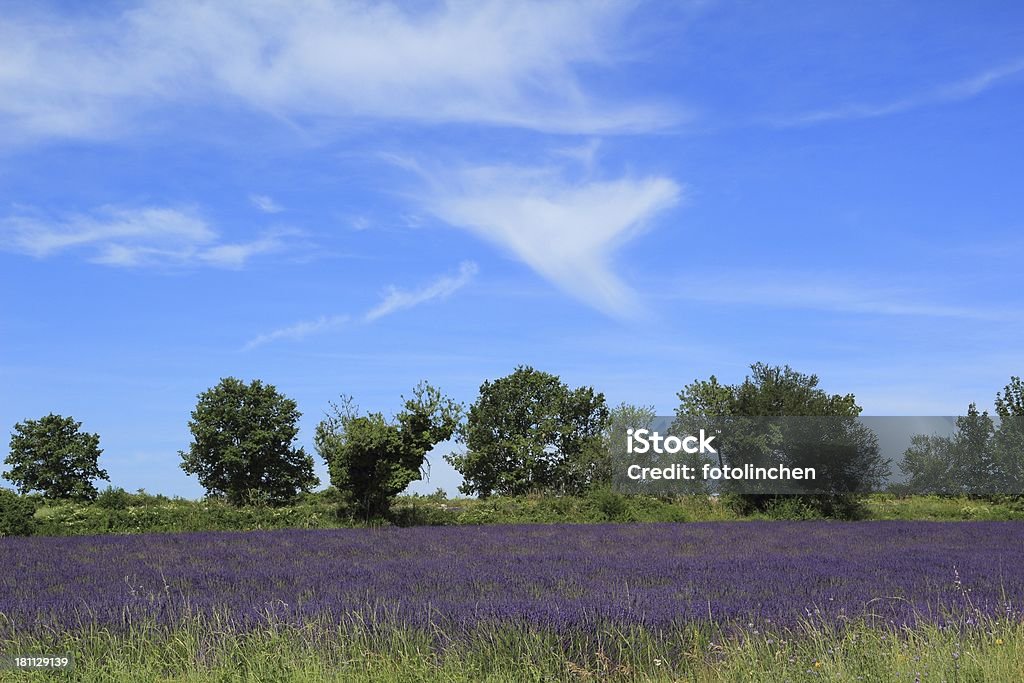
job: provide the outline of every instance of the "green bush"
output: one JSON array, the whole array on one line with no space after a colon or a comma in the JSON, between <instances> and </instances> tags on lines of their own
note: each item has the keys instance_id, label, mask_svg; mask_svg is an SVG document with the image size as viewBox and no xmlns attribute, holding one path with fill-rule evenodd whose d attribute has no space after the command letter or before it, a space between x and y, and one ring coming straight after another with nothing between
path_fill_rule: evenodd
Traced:
<instances>
[{"instance_id":1,"label":"green bush","mask_svg":"<svg viewBox=\"0 0 1024 683\"><path fill-rule=\"evenodd\" d=\"M607 488L599 488L590 492L588 499L604 517L608 521L621 521L624 517L628 508L628 503L626 497L616 493Z\"/></svg>"},{"instance_id":2,"label":"green bush","mask_svg":"<svg viewBox=\"0 0 1024 683\"><path fill-rule=\"evenodd\" d=\"M727 494L722 497L722 502L740 517L759 516L771 519L810 519L823 518L843 520L856 520L865 518L868 514L868 509L865 505L862 498L851 494L819 495Z\"/></svg>"},{"instance_id":3,"label":"green bush","mask_svg":"<svg viewBox=\"0 0 1024 683\"><path fill-rule=\"evenodd\" d=\"M127 508L131 502L131 495L121 487L116 487L108 486L98 494L95 504L101 508L112 510L123 510Z\"/></svg>"},{"instance_id":4,"label":"green bush","mask_svg":"<svg viewBox=\"0 0 1024 683\"><path fill-rule=\"evenodd\" d=\"M780 497L772 499L764 508L764 514L767 518L775 520L806 520L819 519L823 516L811 505L797 496L790 497Z\"/></svg>"},{"instance_id":5,"label":"green bush","mask_svg":"<svg viewBox=\"0 0 1024 683\"><path fill-rule=\"evenodd\" d=\"M246 530L292 528L332 528L343 526L336 516L336 505L321 498L284 507L256 506L236 507L215 498L198 501L142 494L127 494L127 506L118 507L125 497L115 493L104 506L99 504L61 503L44 506L37 513L37 534L58 536L88 534Z\"/></svg>"},{"instance_id":6,"label":"green bush","mask_svg":"<svg viewBox=\"0 0 1024 683\"><path fill-rule=\"evenodd\" d=\"M416 495L400 497L392 507L389 518L394 525L402 527L423 526L444 526L457 524L459 510L448 505L445 498L439 497L436 493L428 496L420 496Z\"/></svg>"},{"instance_id":7,"label":"green bush","mask_svg":"<svg viewBox=\"0 0 1024 683\"><path fill-rule=\"evenodd\" d=\"M35 526L34 521L35 505L32 500L7 489L0 488L0 536L24 536L32 534Z\"/></svg>"}]
</instances>

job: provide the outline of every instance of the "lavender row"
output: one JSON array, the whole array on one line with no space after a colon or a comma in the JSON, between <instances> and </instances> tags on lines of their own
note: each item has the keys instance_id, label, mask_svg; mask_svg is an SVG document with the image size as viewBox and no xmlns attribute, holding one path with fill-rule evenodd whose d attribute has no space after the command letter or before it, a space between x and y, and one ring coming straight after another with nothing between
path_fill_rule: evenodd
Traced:
<instances>
[{"instance_id":1,"label":"lavender row","mask_svg":"<svg viewBox=\"0 0 1024 683\"><path fill-rule=\"evenodd\" d=\"M579 526L566 525L184 534L63 538L0 538L0 610L7 628L18 630L75 629L88 625L117 630L145 621L170 627L197 615L216 617L236 629L258 628L272 621L300 624L361 619L368 627L405 626L458 635L486 625L544 630L567 635L603 628L643 627L656 632L707 622L738 628L796 628L807 622L838 625L863 618L889 626L972 621L984 617L1020 618L1024 591L1024 525L1009 523L908 523L751 522L740 523Z\"/></svg>"}]
</instances>

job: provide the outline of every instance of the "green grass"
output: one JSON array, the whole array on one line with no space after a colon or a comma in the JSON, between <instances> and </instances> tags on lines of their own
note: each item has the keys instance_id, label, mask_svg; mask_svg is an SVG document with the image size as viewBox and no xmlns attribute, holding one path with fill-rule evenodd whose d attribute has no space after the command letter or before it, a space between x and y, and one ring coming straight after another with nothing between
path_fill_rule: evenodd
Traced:
<instances>
[{"instance_id":1,"label":"green grass","mask_svg":"<svg viewBox=\"0 0 1024 683\"><path fill-rule=\"evenodd\" d=\"M995 521L1024 520L1024 503L1007 497L992 500L961 497L919 496L900 497L881 494L867 497L865 503L870 519L889 520L969 521L991 520Z\"/></svg>"},{"instance_id":2,"label":"green grass","mask_svg":"<svg viewBox=\"0 0 1024 683\"><path fill-rule=\"evenodd\" d=\"M422 520L451 524L576 523L627 522L691 522L821 518L812 511L795 504L786 504L754 514L740 514L726 501L700 496L684 496L668 500L644 496L626 496L604 493L597 493L583 497L527 496L478 499L439 500L421 497L400 499L397 509L419 509ZM1024 520L1024 504L1009 498L998 500L972 499L964 497L917 496L901 497L885 494L866 496L863 502L863 520L922 520L945 521L994 520Z\"/></svg>"},{"instance_id":3,"label":"green grass","mask_svg":"<svg viewBox=\"0 0 1024 683\"><path fill-rule=\"evenodd\" d=\"M841 632L814 630L783 637L749 633L738 639L700 629L656 638L642 631L601 633L582 642L563 644L549 634L492 630L438 652L427 633L395 631L373 633L357 624L332 628L319 625L305 629L280 625L240 636L219 625L197 622L168 631L149 625L120 636L99 630L0 640L0 649L6 653L38 654L73 653L77 661L74 672L33 674L0 670L0 680L155 681L763 681L1012 681L1024 679L1024 625L994 622L966 633L927 627L897 632L850 626Z\"/></svg>"}]
</instances>

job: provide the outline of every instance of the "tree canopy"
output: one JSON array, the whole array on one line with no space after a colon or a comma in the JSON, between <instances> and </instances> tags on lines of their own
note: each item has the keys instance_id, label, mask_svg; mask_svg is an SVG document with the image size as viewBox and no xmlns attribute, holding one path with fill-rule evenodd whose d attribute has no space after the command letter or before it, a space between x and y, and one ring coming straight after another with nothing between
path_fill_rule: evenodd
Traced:
<instances>
[{"instance_id":1,"label":"tree canopy","mask_svg":"<svg viewBox=\"0 0 1024 683\"><path fill-rule=\"evenodd\" d=\"M771 366L764 363L756 363L751 366L751 372L742 383L735 385L721 385L713 374L707 381L695 381L676 394L681 402L676 415L740 416L858 416L862 411L853 394L829 394L820 388L818 375L801 373L788 366Z\"/></svg>"},{"instance_id":2,"label":"tree canopy","mask_svg":"<svg viewBox=\"0 0 1024 683\"><path fill-rule=\"evenodd\" d=\"M237 505L256 502L285 503L295 498L300 491L308 491L319 482L313 471L313 460L302 448L292 445L297 437L300 414L296 402L279 393L274 386L255 380L248 384L233 377L223 379L214 387L200 394L189 424L193 439L188 451L180 451L182 470L197 477L209 495L220 496Z\"/></svg>"},{"instance_id":3,"label":"tree canopy","mask_svg":"<svg viewBox=\"0 0 1024 683\"><path fill-rule=\"evenodd\" d=\"M925 493L978 496L998 494L1020 495L1024 488L1024 385L1019 377L1011 377L1010 381L1002 391L997 393L995 403L997 422L985 411L979 411L975 403L970 404L966 415L957 418L955 431L949 436L926 434L915 435L899 467L909 477L902 488L908 493Z\"/></svg>"},{"instance_id":4,"label":"tree canopy","mask_svg":"<svg viewBox=\"0 0 1024 683\"><path fill-rule=\"evenodd\" d=\"M610 410L605 428L602 433L602 447L594 459L594 472L592 484L600 486L605 486L613 483L618 468L628 460L634 459L626 452L628 429L648 429L652 427L656 414L653 406L639 406L623 402Z\"/></svg>"},{"instance_id":5,"label":"tree canopy","mask_svg":"<svg viewBox=\"0 0 1024 683\"><path fill-rule=\"evenodd\" d=\"M678 429L683 432L695 417L710 429L720 429L720 453L725 465L759 464L767 460L795 467L817 465L818 477L812 484L817 495L803 499L810 505L827 509L838 502L845 506L849 501L838 497L866 492L879 487L889 473L888 462L881 457L875 434L856 419L862 411L853 394L830 394L819 387L817 375L801 373L788 366L773 366L757 363L751 366L751 373L740 384L722 385L714 375L707 380L693 382L678 393L680 404L676 411ZM756 507L765 507L775 495L746 495L743 500Z\"/></svg>"},{"instance_id":6,"label":"tree canopy","mask_svg":"<svg viewBox=\"0 0 1024 683\"><path fill-rule=\"evenodd\" d=\"M11 436L9 454L4 462L11 467L3 476L16 485L20 493L39 492L46 498L89 500L96 498L97 490L92 481L98 479L109 480L107 473L98 466L98 459L102 452L97 434L80 431L81 423L72 418L51 413L37 420L27 420L17 423Z\"/></svg>"},{"instance_id":7,"label":"tree canopy","mask_svg":"<svg viewBox=\"0 0 1024 683\"><path fill-rule=\"evenodd\" d=\"M603 395L590 387L570 388L557 376L520 365L511 375L481 384L477 400L469 409L467 419L458 436L467 449L463 452L447 456L448 461L465 477L459 491L484 497L494 494L513 495L538 491L576 493L587 489L598 474L596 463L602 448L602 437L609 421L609 412Z\"/></svg>"},{"instance_id":8,"label":"tree canopy","mask_svg":"<svg viewBox=\"0 0 1024 683\"><path fill-rule=\"evenodd\" d=\"M995 401L996 413L1002 418L1024 418L1024 381L1019 377L1013 376L1001 392L997 392Z\"/></svg>"},{"instance_id":9,"label":"tree canopy","mask_svg":"<svg viewBox=\"0 0 1024 683\"><path fill-rule=\"evenodd\" d=\"M332 404L331 413L318 424L315 439L316 449L328 465L332 485L345 497L357 516L369 519L385 516L389 511L391 500L415 481L421 479L426 455L436 444L451 437L457 425L461 412L460 406L427 383L421 383L414 389L412 398L404 400L404 408L389 422L380 412L360 416L350 399L344 399L341 404Z\"/></svg>"}]
</instances>

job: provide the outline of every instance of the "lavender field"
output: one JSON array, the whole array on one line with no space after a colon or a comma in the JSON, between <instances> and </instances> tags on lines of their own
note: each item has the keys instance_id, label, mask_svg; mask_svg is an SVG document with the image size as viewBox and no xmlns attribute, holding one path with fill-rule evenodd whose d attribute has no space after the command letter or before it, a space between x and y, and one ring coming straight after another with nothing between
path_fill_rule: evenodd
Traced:
<instances>
[{"instance_id":1,"label":"lavender field","mask_svg":"<svg viewBox=\"0 0 1024 683\"><path fill-rule=\"evenodd\" d=\"M62 538L0 538L0 611L5 637L97 627L117 632L143 622L171 628L194 616L215 617L222 626L244 632L275 623L297 625L349 622L353 617L372 628L392 626L426 630L441 641L459 640L484 626L547 632L562 637L583 637L606 629L640 627L656 635L707 622L740 633L797 631L808 626L842 626L850 621L895 629L922 624L970 626L980 620L1000 618L1019 622L1024 601L1024 525L998 522L960 523L888 522L864 523L745 523L576 526L567 525L185 534Z\"/></svg>"}]
</instances>

